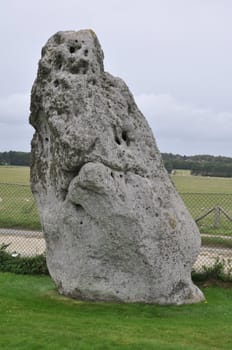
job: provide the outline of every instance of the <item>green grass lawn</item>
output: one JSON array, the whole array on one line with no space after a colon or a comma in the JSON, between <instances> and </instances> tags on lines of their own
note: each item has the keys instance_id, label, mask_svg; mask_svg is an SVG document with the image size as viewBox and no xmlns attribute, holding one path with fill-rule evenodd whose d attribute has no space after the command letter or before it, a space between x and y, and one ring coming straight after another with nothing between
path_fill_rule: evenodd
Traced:
<instances>
[{"instance_id":1,"label":"green grass lawn","mask_svg":"<svg viewBox=\"0 0 232 350\"><path fill-rule=\"evenodd\" d=\"M0 227L7 228L22 228L36 230L40 230L41 226L39 220L36 205L29 186L29 181L30 171L29 167L15 166L0 166Z\"/></svg>"},{"instance_id":2,"label":"green grass lawn","mask_svg":"<svg viewBox=\"0 0 232 350\"><path fill-rule=\"evenodd\" d=\"M9 228L22 228L35 230L39 230L41 227L38 216L37 208L29 186L23 185L8 184L0 183L0 227Z\"/></svg>"},{"instance_id":3,"label":"green grass lawn","mask_svg":"<svg viewBox=\"0 0 232 350\"><path fill-rule=\"evenodd\" d=\"M172 179L179 193L180 192L207 193L232 193L232 178L202 177L204 176L191 176L189 170L176 170L175 175L172 175ZM30 171L29 167L11 166L0 166L0 183L8 183L29 185L29 181Z\"/></svg>"},{"instance_id":4,"label":"green grass lawn","mask_svg":"<svg viewBox=\"0 0 232 350\"><path fill-rule=\"evenodd\" d=\"M48 277L23 276L5 273L0 273L0 350L7 350L101 350L130 350L147 350L160 349L177 350L232 349L232 289L213 287L204 288L203 291L207 299L206 303L182 306L162 306L135 304L123 304L83 302L65 298L57 294L51 281Z\"/></svg>"},{"instance_id":5,"label":"green grass lawn","mask_svg":"<svg viewBox=\"0 0 232 350\"><path fill-rule=\"evenodd\" d=\"M224 214L220 210L218 217L218 213L215 207L221 207L232 218L232 194L205 193L181 193L181 196L184 202L190 213L195 220L199 219L201 216L211 211L207 216L198 221L198 225L200 229L201 233L210 233L220 235L232 235L232 224Z\"/></svg>"},{"instance_id":6,"label":"green grass lawn","mask_svg":"<svg viewBox=\"0 0 232 350\"><path fill-rule=\"evenodd\" d=\"M0 166L0 183L5 183L29 185L30 172L30 168L29 167L19 166Z\"/></svg>"},{"instance_id":7,"label":"green grass lawn","mask_svg":"<svg viewBox=\"0 0 232 350\"><path fill-rule=\"evenodd\" d=\"M232 178L227 178L195 176L191 176L189 170L176 170L174 175L172 175L172 180L175 186L185 203L190 213L195 220L216 206L221 206L231 218L232 216ZM218 228L215 224L215 211L197 223L201 232L202 233L207 233L219 235L232 235L232 224L224 215L220 213L220 218ZM221 243L221 245L229 246L231 243L227 241ZM218 239L218 244L220 244L220 239Z\"/></svg>"},{"instance_id":8,"label":"green grass lawn","mask_svg":"<svg viewBox=\"0 0 232 350\"><path fill-rule=\"evenodd\" d=\"M172 179L178 191L179 192L202 193L223 193L232 194L232 178L211 177L199 176L191 176L189 171L179 170L181 171L176 171L176 175L172 175Z\"/></svg>"}]
</instances>

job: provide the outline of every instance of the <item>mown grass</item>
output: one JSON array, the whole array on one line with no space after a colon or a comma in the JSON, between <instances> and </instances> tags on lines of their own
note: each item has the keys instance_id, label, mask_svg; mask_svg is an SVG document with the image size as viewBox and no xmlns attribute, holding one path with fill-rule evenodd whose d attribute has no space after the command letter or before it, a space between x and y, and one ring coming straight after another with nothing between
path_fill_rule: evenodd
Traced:
<instances>
[{"instance_id":1,"label":"mown grass","mask_svg":"<svg viewBox=\"0 0 232 350\"><path fill-rule=\"evenodd\" d=\"M178 192L201 193L223 193L232 194L232 178L211 177L199 176L191 176L189 171L179 170L181 171L176 171L176 175L172 175L172 179L178 191Z\"/></svg>"},{"instance_id":2,"label":"mown grass","mask_svg":"<svg viewBox=\"0 0 232 350\"><path fill-rule=\"evenodd\" d=\"M202 236L202 245L213 246L211 247L218 248L231 248L232 250L232 239L224 238L221 236L216 236L216 237L212 235L208 235L206 236Z\"/></svg>"},{"instance_id":3,"label":"mown grass","mask_svg":"<svg viewBox=\"0 0 232 350\"><path fill-rule=\"evenodd\" d=\"M204 288L203 291L207 299L207 303L182 306L160 306L136 304L91 303L71 300L58 295L51 280L47 277L22 276L6 273L0 273L0 350L42 350L96 350L100 349L129 350L145 350L162 349L177 350L232 349L232 289L226 289L215 287Z\"/></svg>"},{"instance_id":4,"label":"mown grass","mask_svg":"<svg viewBox=\"0 0 232 350\"><path fill-rule=\"evenodd\" d=\"M0 183L0 227L9 228L22 228L34 230L39 230L41 227L39 219L36 205L29 186L22 185L8 184L4 184Z\"/></svg>"},{"instance_id":5,"label":"mown grass","mask_svg":"<svg viewBox=\"0 0 232 350\"><path fill-rule=\"evenodd\" d=\"M16 184L29 185L30 172L30 168L29 167L21 166L0 166L0 183L7 183Z\"/></svg>"},{"instance_id":6,"label":"mown grass","mask_svg":"<svg viewBox=\"0 0 232 350\"><path fill-rule=\"evenodd\" d=\"M177 170L175 175L172 175L172 179L178 191L179 192L202 193L232 193L232 178L207 177L199 176L191 176L189 170ZM0 166L0 183L8 183L29 185L29 177L30 171L29 167L9 166Z\"/></svg>"},{"instance_id":7,"label":"mown grass","mask_svg":"<svg viewBox=\"0 0 232 350\"><path fill-rule=\"evenodd\" d=\"M0 227L9 228L19 228L35 230L40 230L41 227L35 202L30 189L29 184L30 171L29 167L17 166L0 166Z\"/></svg>"},{"instance_id":8,"label":"mown grass","mask_svg":"<svg viewBox=\"0 0 232 350\"><path fill-rule=\"evenodd\" d=\"M221 207L232 218L232 194L228 194L208 193L209 194L201 193L181 193L182 198L194 220L199 219L202 215L206 214L211 210L212 210L207 216L198 221L198 225L200 229L201 233L208 233L220 235L231 235L232 231L232 226L231 221L229 221L222 211L218 211L217 207Z\"/></svg>"},{"instance_id":9,"label":"mown grass","mask_svg":"<svg viewBox=\"0 0 232 350\"><path fill-rule=\"evenodd\" d=\"M176 170L174 175L172 175L172 180L176 188L181 195L184 202L190 213L195 220L217 206L221 206L231 218L232 216L232 178L202 177L204 176L191 176L189 170ZM231 235L232 233L231 222L226 218L224 214L220 213L220 219L216 219L216 212L215 210L198 222L198 225L201 233L205 233L217 235ZM221 241L221 245L227 246L231 243ZM220 239L218 239L216 244L220 245Z\"/></svg>"}]
</instances>

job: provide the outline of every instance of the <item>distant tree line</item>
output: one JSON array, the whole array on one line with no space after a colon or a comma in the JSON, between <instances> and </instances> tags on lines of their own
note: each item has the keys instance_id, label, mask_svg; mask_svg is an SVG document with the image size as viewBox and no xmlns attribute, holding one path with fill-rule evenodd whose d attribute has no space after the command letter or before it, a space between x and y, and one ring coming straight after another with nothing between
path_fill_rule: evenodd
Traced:
<instances>
[{"instance_id":1,"label":"distant tree line","mask_svg":"<svg viewBox=\"0 0 232 350\"><path fill-rule=\"evenodd\" d=\"M8 151L10 152L0 152L0 165L12 165L25 166L29 166L30 164L30 153L26 152Z\"/></svg>"},{"instance_id":2,"label":"distant tree line","mask_svg":"<svg viewBox=\"0 0 232 350\"><path fill-rule=\"evenodd\" d=\"M220 156L202 155L188 156L169 153L162 153L162 157L164 161L164 165L169 173L176 169L185 169L190 170L192 175L210 176L223 177L232 177L232 158ZM0 152L0 165L9 165L30 166L30 152L24 152L10 151L8 152Z\"/></svg>"},{"instance_id":3,"label":"distant tree line","mask_svg":"<svg viewBox=\"0 0 232 350\"><path fill-rule=\"evenodd\" d=\"M219 156L203 155L187 156L183 156L176 154L166 153L162 153L163 160L166 168L169 173L176 169L185 169L190 170L192 175L210 176L221 177L232 177L232 158L228 157Z\"/></svg>"}]
</instances>

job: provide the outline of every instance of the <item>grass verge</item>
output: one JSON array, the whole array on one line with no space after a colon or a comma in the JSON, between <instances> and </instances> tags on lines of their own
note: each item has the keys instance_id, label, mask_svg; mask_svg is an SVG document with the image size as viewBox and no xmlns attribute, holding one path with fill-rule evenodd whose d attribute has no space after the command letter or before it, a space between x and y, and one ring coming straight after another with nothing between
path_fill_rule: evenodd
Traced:
<instances>
[{"instance_id":1,"label":"grass verge","mask_svg":"<svg viewBox=\"0 0 232 350\"><path fill-rule=\"evenodd\" d=\"M186 349L190 350L219 349L232 349L232 289L227 289L216 287L208 287L203 290L208 301L200 304L181 306L160 306L136 304L114 304L82 302L68 299L58 295L49 277L41 276L23 276L7 273L0 273L0 325L1 330L0 343L1 350L37 350L41 349L46 350L89 350L112 349L116 350L163 349L176 350Z\"/></svg>"},{"instance_id":2,"label":"grass verge","mask_svg":"<svg viewBox=\"0 0 232 350\"><path fill-rule=\"evenodd\" d=\"M29 186L22 185L8 184L0 183L0 213L1 211L0 220L0 227L7 228L16 228L36 230L40 230L41 227L35 202L33 197Z\"/></svg>"},{"instance_id":3,"label":"grass verge","mask_svg":"<svg viewBox=\"0 0 232 350\"><path fill-rule=\"evenodd\" d=\"M205 246L209 246L215 248L232 248L232 239L228 239L221 237L214 237L213 235L211 236L202 236L202 245Z\"/></svg>"}]
</instances>

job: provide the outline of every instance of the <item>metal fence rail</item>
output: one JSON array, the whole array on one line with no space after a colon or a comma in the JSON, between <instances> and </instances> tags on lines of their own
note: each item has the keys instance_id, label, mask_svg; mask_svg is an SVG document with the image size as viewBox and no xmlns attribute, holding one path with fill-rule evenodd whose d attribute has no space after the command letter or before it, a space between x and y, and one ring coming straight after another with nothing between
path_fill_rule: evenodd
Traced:
<instances>
[{"instance_id":1,"label":"metal fence rail","mask_svg":"<svg viewBox=\"0 0 232 350\"><path fill-rule=\"evenodd\" d=\"M214 234L232 235L232 194L210 193L180 193L181 196L192 216L197 223L201 233Z\"/></svg>"},{"instance_id":2,"label":"metal fence rail","mask_svg":"<svg viewBox=\"0 0 232 350\"><path fill-rule=\"evenodd\" d=\"M194 267L197 269L201 268L203 265L208 267L213 265L217 259L224 261L226 272L230 271L232 268L232 194L218 193L180 193L181 196L185 204L198 226L201 233L202 245L200 254Z\"/></svg>"},{"instance_id":3,"label":"metal fence rail","mask_svg":"<svg viewBox=\"0 0 232 350\"><path fill-rule=\"evenodd\" d=\"M200 254L194 267L199 270L203 265L212 266L217 258L224 260L227 268L232 270L232 194L204 193L180 193L181 196L189 211L196 222L200 230L202 238L202 246ZM34 199L29 186L23 185L0 183L0 244L9 244L7 250L12 254L18 254L30 256L41 254L45 252L45 244Z\"/></svg>"}]
</instances>

